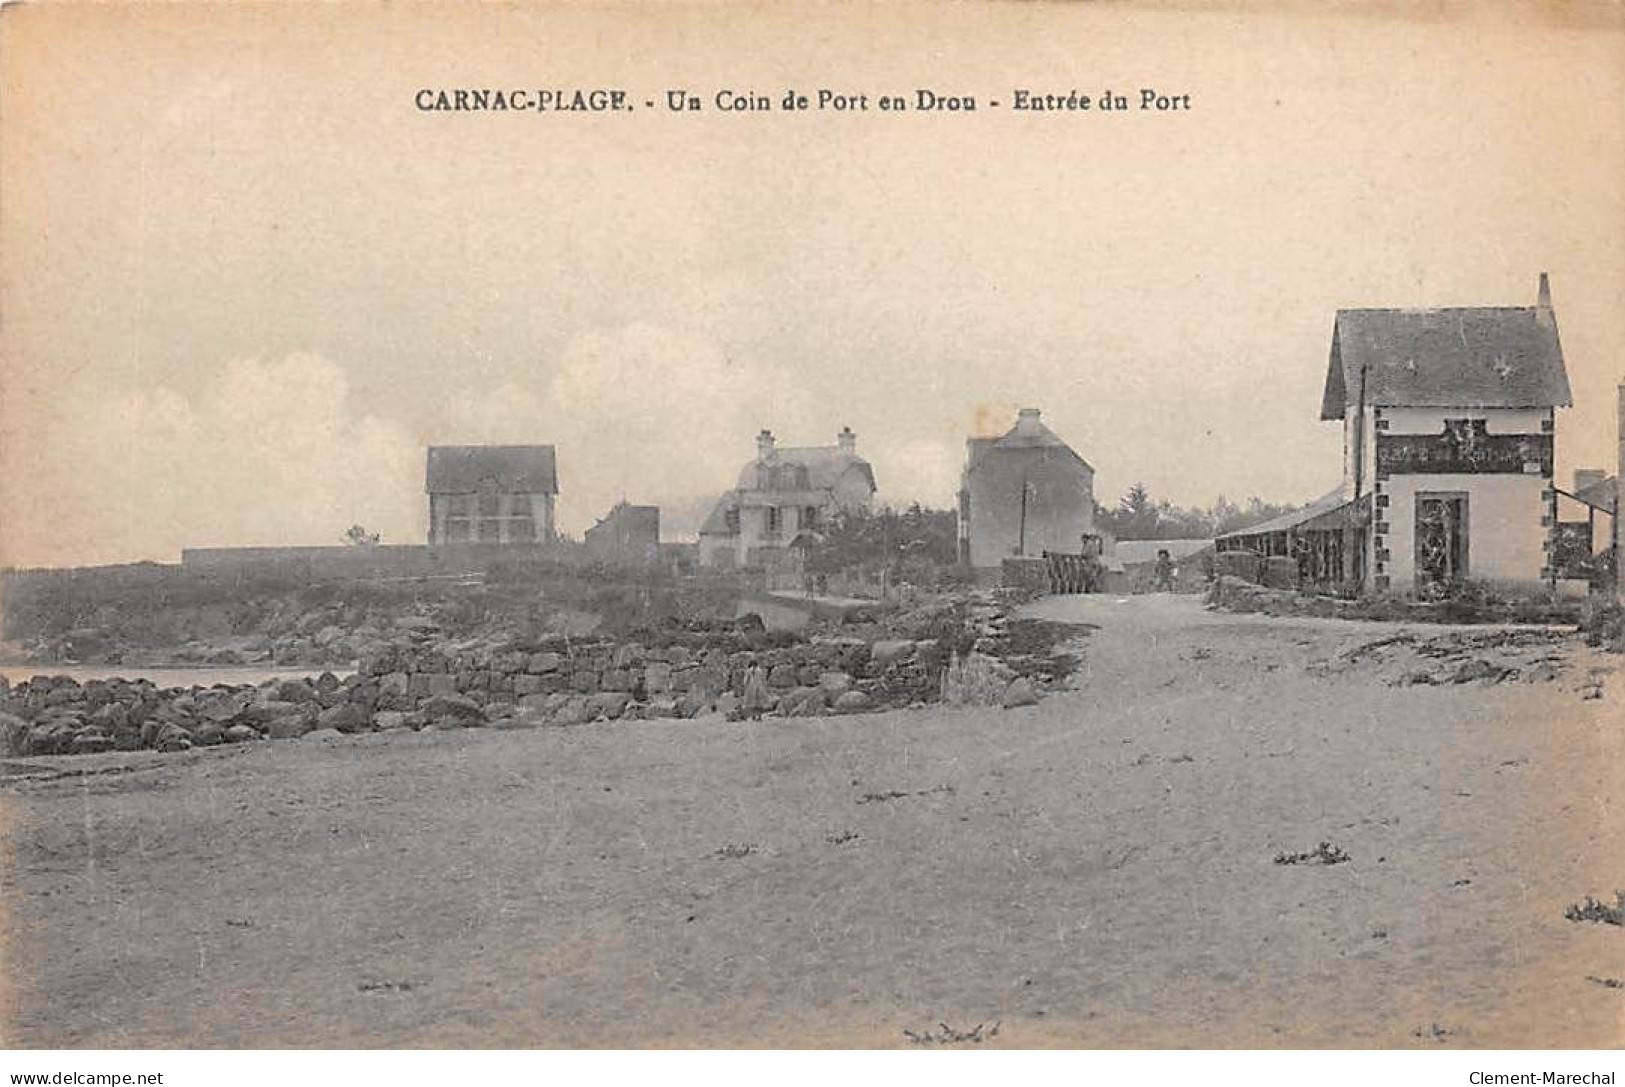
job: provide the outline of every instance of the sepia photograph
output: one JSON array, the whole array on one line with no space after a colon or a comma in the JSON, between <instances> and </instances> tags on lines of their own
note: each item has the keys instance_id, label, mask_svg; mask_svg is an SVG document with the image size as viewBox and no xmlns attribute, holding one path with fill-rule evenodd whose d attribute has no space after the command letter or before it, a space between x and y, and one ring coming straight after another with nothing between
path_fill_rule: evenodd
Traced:
<instances>
[{"instance_id":1,"label":"sepia photograph","mask_svg":"<svg viewBox=\"0 0 1625 1087\"><path fill-rule=\"evenodd\" d=\"M541 1051L1163 1053L1169 1078L1198 1079L1202 1052L1307 1063L1223 1065L1250 1082L1301 1082L1316 1051L1363 1051L1404 1082L1427 1053L1455 1053L1427 1082L1615 1084L1625 1035L1625 619L1617 516L1625 457L1625 9L1617 3L370 3L42 2L0 6L0 1047L9 1083L339 1082L365 1074L338 1051ZM516 1053L462 1069L556 1071ZM1033 1066L1032 1075L1092 1075L1084 1064Z\"/></svg>"}]
</instances>

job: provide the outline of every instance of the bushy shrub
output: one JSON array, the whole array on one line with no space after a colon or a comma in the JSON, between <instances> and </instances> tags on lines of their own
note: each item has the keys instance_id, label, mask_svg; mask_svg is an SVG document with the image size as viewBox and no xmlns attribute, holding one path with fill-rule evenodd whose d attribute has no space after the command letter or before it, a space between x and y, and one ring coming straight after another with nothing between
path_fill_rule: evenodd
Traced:
<instances>
[{"instance_id":1,"label":"bushy shrub","mask_svg":"<svg viewBox=\"0 0 1625 1087\"><path fill-rule=\"evenodd\" d=\"M1605 649L1610 652L1619 653L1625 652L1625 606L1616 598L1592 597L1587 599L1581 609L1580 628L1585 635L1588 645Z\"/></svg>"}]
</instances>

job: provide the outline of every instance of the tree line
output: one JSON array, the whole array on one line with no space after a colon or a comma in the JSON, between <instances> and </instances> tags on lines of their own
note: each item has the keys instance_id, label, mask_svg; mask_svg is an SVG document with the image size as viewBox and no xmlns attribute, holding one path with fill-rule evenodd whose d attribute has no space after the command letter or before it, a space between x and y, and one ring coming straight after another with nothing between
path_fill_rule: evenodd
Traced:
<instances>
[{"instance_id":1,"label":"tree line","mask_svg":"<svg viewBox=\"0 0 1625 1087\"><path fill-rule=\"evenodd\" d=\"M889 506L874 510L841 511L829 516L818 533L818 540L807 550L808 570L814 573L831 573L856 567L944 567L958 562L957 512L932 509L915 502L900 510ZM1120 540L1207 538L1257 525L1299 508L1295 505L1266 502L1256 496L1239 505L1222 495L1206 508L1183 508L1155 498L1143 484L1135 483L1112 508L1096 503L1096 528Z\"/></svg>"}]
</instances>

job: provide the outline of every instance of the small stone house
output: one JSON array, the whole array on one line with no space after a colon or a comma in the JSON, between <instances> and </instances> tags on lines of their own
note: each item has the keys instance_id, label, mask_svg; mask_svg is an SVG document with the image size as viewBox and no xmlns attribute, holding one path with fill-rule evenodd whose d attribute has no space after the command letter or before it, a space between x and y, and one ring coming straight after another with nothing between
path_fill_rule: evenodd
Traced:
<instances>
[{"instance_id":1,"label":"small stone house","mask_svg":"<svg viewBox=\"0 0 1625 1087\"><path fill-rule=\"evenodd\" d=\"M1075 554L1081 552L1083 536L1094 533L1093 467L1042 422L1038 408L1022 408L1012 429L997 437L969 437L959 496L958 530L961 561L983 576L992 576L1007 558L1040 557L1047 551Z\"/></svg>"},{"instance_id":2,"label":"small stone house","mask_svg":"<svg viewBox=\"0 0 1625 1087\"><path fill-rule=\"evenodd\" d=\"M833 446L779 447L771 431L764 429L757 437L757 456L742 467L735 488L723 494L699 531L699 561L702 566L714 568L773 567L784 564L796 546L815 538L821 526L838 510L869 510L877 487L871 465L855 452L856 435L844 427Z\"/></svg>"},{"instance_id":3,"label":"small stone house","mask_svg":"<svg viewBox=\"0 0 1625 1087\"><path fill-rule=\"evenodd\" d=\"M473 543L515 545L551 542L555 534L554 510L558 490L555 449L552 445L429 446L427 454L426 487L429 497L429 544L435 546Z\"/></svg>"},{"instance_id":4,"label":"small stone house","mask_svg":"<svg viewBox=\"0 0 1625 1087\"><path fill-rule=\"evenodd\" d=\"M648 565L658 561L660 554L660 511L658 506L630 504L623 500L611 508L609 512L584 534L584 543L587 551L592 557L601 561L621 564Z\"/></svg>"}]
</instances>

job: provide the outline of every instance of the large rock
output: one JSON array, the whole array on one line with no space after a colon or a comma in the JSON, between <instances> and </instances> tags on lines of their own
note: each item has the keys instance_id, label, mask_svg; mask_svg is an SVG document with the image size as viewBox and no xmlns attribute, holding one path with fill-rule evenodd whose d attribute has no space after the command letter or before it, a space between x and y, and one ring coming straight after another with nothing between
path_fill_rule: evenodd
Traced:
<instances>
[{"instance_id":1,"label":"large rock","mask_svg":"<svg viewBox=\"0 0 1625 1087\"><path fill-rule=\"evenodd\" d=\"M812 716L821 713L826 707L828 694L823 688L815 686L803 686L790 691L780 700L780 712L787 716Z\"/></svg>"},{"instance_id":2,"label":"large rock","mask_svg":"<svg viewBox=\"0 0 1625 1087\"><path fill-rule=\"evenodd\" d=\"M672 678L673 674L672 666L668 663L663 661L651 661L645 666L644 679L645 690L651 695L662 694L672 690L673 684Z\"/></svg>"},{"instance_id":3,"label":"large rock","mask_svg":"<svg viewBox=\"0 0 1625 1087\"><path fill-rule=\"evenodd\" d=\"M593 711L595 716L601 715L610 719L617 719L623 715L630 700L630 696L625 691L604 691L589 697L588 702Z\"/></svg>"},{"instance_id":4,"label":"large rock","mask_svg":"<svg viewBox=\"0 0 1625 1087\"><path fill-rule=\"evenodd\" d=\"M419 672L411 676L410 685L412 694L420 696L451 695L457 692L456 676L449 672Z\"/></svg>"},{"instance_id":5,"label":"large rock","mask_svg":"<svg viewBox=\"0 0 1625 1087\"><path fill-rule=\"evenodd\" d=\"M245 690L241 692L224 692L212 693L206 698L200 698L197 710L200 716L223 725L238 717L251 700L251 694Z\"/></svg>"},{"instance_id":6,"label":"large rock","mask_svg":"<svg viewBox=\"0 0 1625 1087\"><path fill-rule=\"evenodd\" d=\"M876 641L871 647L869 656L872 663L882 669L896 662L907 659L915 650L915 642L911 640L896 639Z\"/></svg>"},{"instance_id":7,"label":"large rock","mask_svg":"<svg viewBox=\"0 0 1625 1087\"><path fill-rule=\"evenodd\" d=\"M260 732L246 724L234 724L225 729L223 740L227 743L236 743L256 741L263 738Z\"/></svg>"},{"instance_id":8,"label":"large rock","mask_svg":"<svg viewBox=\"0 0 1625 1087\"><path fill-rule=\"evenodd\" d=\"M780 663L773 666L767 677L768 686L782 690L797 687L798 678L796 668L788 663Z\"/></svg>"},{"instance_id":9,"label":"large rock","mask_svg":"<svg viewBox=\"0 0 1625 1087\"><path fill-rule=\"evenodd\" d=\"M304 703L274 699L268 699L252 702L245 706L238 716L241 723L263 727L277 718L296 715L308 712Z\"/></svg>"},{"instance_id":10,"label":"large rock","mask_svg":"<svg viewBox=\"0 0 1625 1087\"><path fill-rule=\"evenodd\" d=\"M833 696L837 696L852 688L852 678L848 673L840 671L825 671L818 676L817 684Z\"/></svg>"},{"instance_id":11,"label":"large rock","mask_svg":"<svg viewBox=\"0 0 1625 1087\"><path fill-rule=\"evenodd\" d=\"M44 704L48 707L60 706L83 701L85 696L82 688L75 684L71 686L61 686L55 687L46 694Z\"/></svg>"},{"instance_id":12,"label":"large rock","mask_svg":"<svg viewBox=\"0 0 1625 1087\"><path fill-rule=\"evenodd\" d=\"M345 701L321 711L317 719L317 729L333 729L340 732L353 733L370 731L372 723L371 715L360 705Z\"/></svg>"},{"instance_id":13,"label":"large rock","mask_svg":"<svg viewBox=\"0 0 1625 1087\"><path fill-rule=\"evenodd\" d=\"M533 674L543 674L557 671L563 663L564 659L560 654L553 652L538 652L529 657L524 670Z\"/></svg>"},{"instance_id":14,"label":"large rock","mask_svg":"<svg viewBox=\"0 0 1625 1087\"><path fill-rule=\"evenodd\" d=\"M279 682L275 690L274 698L279 701L292 702L317 701L317 692L313 686L301 680L288 679Z\"/></svg>"},{"instance_id":15,"label":"large rock","mask_svg":"<svg viewBox=\"0 0 1625 1087\"><path fill-rule=\"evenodd\" d=\"M384 710L374 713L372 719L372 727L379 731L392 731L409 728L408 715L404 712L393 710Z\"/></svg>"},{"instance_id":16,"label":"large rock","mask_svg":"<svg viewBox=\"0 0 1625 1087\"><path fill-rule=\"evenodd\" d=\"M306 733L303 738L306 740L336 740L344 738L344 734L335 729L318 729Z\"/></svg>"},{"instance_id":17,"label":"large rock","mask_svg":"<svg viewBox=\"0 0 1625 1087\"><path fill-rule=\"evenodd\" d=\"M454 694L441 694L430 698L420 705L419 710L425 717L436 720L443 718L452 718L466 725L482 723L484 719L484 713L480 705L468 697Z\"/></svg>"},{"instance_id":18,"label":"large rock","mask_svg":"<svg viewBox=\"0 0 1625 1087\"><path fill-rule=\"evenodd\" d=\"M264 731L271 739L288 739L297 738L306 734L315 728L316 714L308 710L295 710L297 711L266 719L264 723Z\"/></svg>"},{"instance_id":19,"label":"large rock","mask_svg":"<svg viewBox=\"0 0 1625 1087\"><path fill-rule=\"evenodd\" d=\"M188 750L194 745L190 732L173 722L166 722L160 728L151 746L161 752L171 753Z\"/></svg>"},{"instance_id":20,"label":"large rock","mask_svg":"<svg viewBox=\"0 0 1625 1087\"><path fill-rule=\"evenodd\" d=\"M847 690L836 697L833 707L837 713L854 713L861 712L869 708L871 701L868 695L860 690Z\"/></svg>"},{"instance_id":21,"label":"large rock","mask_svg":"<svg viewBox=\"0 0 1625 1087\"><path fill-rule=\"evenodd\" d=\"M596 712L586 696L572 695L551 714L550 721L555 724L566 725L584 724L594 719Z\"/></svg>"},{"instance_id":22,"label":"large rock","mask_svg":"<svg viewBox=\"0 0 1625 1087\"><path fill-rule=\"evenodd\" d=\"M108 751L114 749L114 741L112 737L97 731L84 731L75 735L70 745L70 753L77 754L96 753Z\"/></svg>"},{"instance_id":23,"label":"large rock","mask_svg":"<svg viewBox=\"0 0 1625 1087\"><path fill-rule=\"evenodd\" d=\"M1016 677L1006 688L1002 698L1002 704L1005 709L1034 705L1039 701L1038 695L1030 679L1026 677Z\"/></svg>"}]
</instances>

